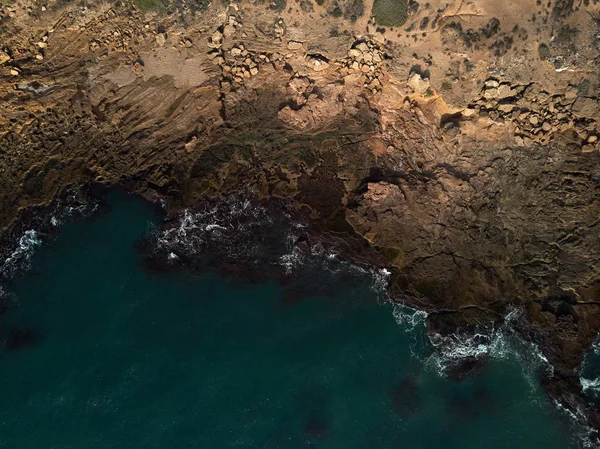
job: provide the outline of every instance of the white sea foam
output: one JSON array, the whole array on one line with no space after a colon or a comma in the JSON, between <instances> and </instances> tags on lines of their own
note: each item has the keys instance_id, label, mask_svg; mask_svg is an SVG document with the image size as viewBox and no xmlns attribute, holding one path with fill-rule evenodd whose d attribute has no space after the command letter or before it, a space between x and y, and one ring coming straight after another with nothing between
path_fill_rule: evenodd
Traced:
<instances>
[{"instance_id":1,"label":"white sea foam","mask_svg":"<svg viewBox=\"0 0 600 449\"><path fill-rule=\"evenodd\" d=\"M30 259L35 250L35 248L41 244L41 241L36 230L31 229L24 232L20 239L17 247L8 258L4 261L0 267L0 275L7 276L11 276L18 269L28 268Z\"/></svg>"},{"instance_id":2,"label":"white sea foam","mask_svg":"<svg viewBox=\"0 0 600 449\"><path fill-rule=\"evenodd\" d=\"M579 380L583 391L591 393L595 395L600 395L600 377L592 378L585 377L591 373L586 373L589 362L590 357L600 357L600 335L592 345L589 352L585 356L580 369L580 376Z\"/></svg>"},{"instance_id":3,"label":"white sea foam","mask_svg":"<svg viewBox=\"0 0 600 449\"><path fill-rule=\"evenodd\" d=\"M279 257L279 264L285 268L286 274L291 274L304 264L306 256L299 250L295 243L296 243L297 237L293 234L289 233L286 238L286 244L287 252Z\"/></svg>"},{"instance_id":4,"label":"white sea foam","mask_svg":"<svg viewBox=\"0 0 600 449\"><path fill-rule=\"evenodd\" d=\"M29 269L30 264L30 260L36 249L42 242L39 229L47 229L49 225L55 228L61 226L65 220L73 216L88 216L95 212L98 208L98 202L87 203L81 197L79 190L75 189L71 189L55 201L53 212L39 216L35 216L31 224L33 228L26 231L19 238L17 246L12 252L4 261L0 262L0 276L7 277L12 277L17 271Z\"/></svg>"},{"instance_id":5,"label":"white sea foam","mask_svg":"<svg viewBox=\"0 0 600 449\"><path fill-rule=\"evenodd\" d=\"M600 392L600 378L592 379L587 379L583 377L580 377L581 386L583 391L592 390L596 392Z\"/></svg>"},{"instance_id":6,"label":"white sea foam","mask_svg":"<svg viewBox=\"0 0 600 449\"><path fill-rule=\"evenodd\" d=\"M243 194L230 196L210 205L206 205L197 210L185 209L175 221L175 225L158 233L157 238L158 249L166 252L167 256L171 254L182 254L195 255L202 254L208 245L229 257L250 260L261 252L263 246L273 245L273 249L265 263L277 264L283 268L287 274L292 274L310 264L317 264L325 271L335 275L342 272L352 273L371 281L373 290L380 296L386 295L390 274L388 270L368 267L344 261L334 252L325 248L320 243L312 244L309 255L298 249L297 242L306 224L294 222L288 213L274 213Z\"/></svg>"},{"instance_id":7,"label":"white sea foam","mask_svg":"<svg viewBox=\"0 0 600 449\"><path fill-rule=\"evenodd\" d=\"M535 343L524 340L514 329L519 320L524 319L522 309L514 308L507 315L502 325L496 328L490 326L468 334L457 332L448 336L442 336L438 334L430 335L430 340L436 350L425 362L442 376L460 361L471 358L488 357L494 359L505 359L512 358L518 360L525 376L532 389L537 387L538 383L536 374L543 370L548 375L553 375L555 369ZM587 424L586 414L576 406L574 410L553 399L555 406L570 419L572 424L573 440L578 448L593 449L598 449L594 436L597 432ZM588 379L581 377L581 384L584 391L600 391L600 379ZM600 345L596 344L593 349L600 355Z\"/></svg>"},{"instance_id":8,"label":"white sea foam","mask_svg":"<svg viewBox=\"0 0 600 449\"><path fill-rule=\"evenodd\" d=\"M415 330L418 326L424 326L425 321L427 317L427 312L410 308L400 304L392 302L393 306L393 315L397 323L407 332L411 332Z\"/></svg>"},{"instance_id":9,"label":"white sea foam","mask_svg":"<svg viewBox=\"0 0 600 449\"><path fill-rule=\"evenodd\" d=\"M260 227L271 223L271 217L265 208L242 196L231 196L223 200L195 211L186 208L178 218L175 226L159 233L157 241L158 247L169 252L185 251L191 254L198 254L202 253L206 244L218 242L222 251L230 255L236 252L243 254L250 254L256 249L254 245L238 245L234 243L244 241L251 242L254 232Z\"/></svg>"},{"instance_id":10,"label":"white sea foam","mask_svg":"<svg viewBox=\"0 0 600 449\"><path fill-rule=\"evenodd\" d=\"M595 443L597 431L589 426L584 412L582 412L577 406L574 411L566 407L554 398L552 401L557 409L568 418L569 418L572 424L572 431L573 435L572 438L578 448L587 449L597 449L600 447Z\"/></svg>"},{"instance_id":11,"label":"white sea foam","mask_svg":"<svg viewBox=\"0 0 600 449\"><path fill-rule=\"evenodd\" d=\"M533 387L535 381L532 376L541 370L545 371L551 375L554 369L537 345L520 337L514 329L519 320L523 319L522 309L512 308L509 312L500 326L480 326L473 332L466 332L458 331L449 335L432 334L429 339L436 350L428 360L428 364L441 374L445 375L447 371L466 359L478 359L484 357L499 359L516 358L521 364L527 379Z\"/></svg>"}]
</instances>

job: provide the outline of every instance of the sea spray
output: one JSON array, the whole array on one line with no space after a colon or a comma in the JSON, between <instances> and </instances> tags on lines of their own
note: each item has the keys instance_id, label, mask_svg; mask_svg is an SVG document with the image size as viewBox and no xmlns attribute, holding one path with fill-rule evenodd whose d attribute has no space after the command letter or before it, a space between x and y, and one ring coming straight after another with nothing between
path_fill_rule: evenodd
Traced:
<instances>
[{"instance_id":1,"label":"sea spray","mask_svg":"<svg viewBox=\"0 0 600 449\"><path fill-rule=\"evenodd\" d=\"M443 376L466 359L479 359L487 357L498 359L516 358L520 362L526 377L533 387L535 381L532 377L541 371L551 376L553 372L553 367L535 343L524 339L516 330L518 323L524 319L523 311L519 308L511 308L500 326L492 324L479 326L472 332L459 330L449 335L443 335L436 333L430 334L430 340L435 350L429 359L427 363Z\"/></svg>"},{"instance_id":2,"label":"sea spray","mask_svg":"<svg viewBox=\"0 0 600 449\"><path fill-rule=\"evenodd\" d=\"M74 218L88 217L98 210L98 201L88 198L81 190L73 188L67 190L50 205L50 209L35 211L27 218L26 225L30 228L20 231L16 230L14 235L10 230L8 234L12 241L8 241L0 251L0 255L5 255L0 264L0 278L10 278L19 272L27 270L30 266L31 257L47 236L52 234L55 230L67 221Z\"/></svg>"},{"instance_id":3,"label":"sea spray","mask_svg":"<svg viewBox=\"0 0 600 449\"><path fill-rule=\"evenodd\" d=\"M399 303L392 302L393 306L393 316L400 327L406 332L413 332L418 327L424 327L426 319L428 315L427 312L410 308Z\"/></svg>"},{"instance_id":4,"label":"sea spray","mask_svg":"<svg viewBox=\"0 0 600 449\"><path fill-rule=\"evenodd\" d=\"M235 262L282 268L286 276L292 276L309 267L316 267L334 276L343 273L349 276L369 281L380 302L386 301L390 274L387 270L356 263L348 262L318 242L311 245L308 252L301 250L296 243L305 236L306 225L293 220L283 207L278 210L274 210L260 203L248 193L239 193L214 202L203 204L194 210L186 209L175 218L171 226L155 232L157 248L166 254L169 261L176 262L183 256L189 259L210 253L217 253L221 260L228 259Z\"/></svg>"},{"instance_id":5,"label":"sea spray","mask_svg":"<svg viewBox=\"0 0 600 449\"><path fill-rule=\"evenodd\" d=\"M19 239L17 246L7 259L5 259L0 266L0 276L8 278L14 275L17 270L23 270L29 267L30 260L35 250L35 248L41 244L41 239L40 239L37 231L33 229L29 229L24 232Z\"/></svg>"},{"instance_id":6,"label":"sea spray","mask_svg":"<svg viewBox=\"0 0 600 449\"><path fill-rule=\"evenodd\" d=\"M14 280L20 298L20 311L5 314L6 329L33 324L44 338L26 349L10 353L3 364L2 425L0 441L4 448L59 446L66 441L77 447L99 448L111 443L132 445L145 440L177 447L189 447L199 443L204 447L233 448L244 442L253 447L300 447L304 445L339 447L392 447L402 440L407 447L462 448L542 447L560 449L568 447L551 417L527 397L527 386L515 365L505 366L508 373L484 373L471 384L458 385L429 372L408 351L411 335L401 331L391 315L392 306L378 307L365 283L388 287L389 272L373 268L374 281L365 278L370 268L345 269L344 259L324 243L316 267L311 262L310 246L301 245L307 262L288 284L269 282L255 284L230 282L231 277L191 275L163 276L145 269L138 252L150 212L130 206L134 200L117 197L110 213L63 228L41 257L32 260L40 275ZM427 338L417 313L394 307L400 316L410 314L415 333ZM286 302L286 285L305 285L293 307ZM331 283L330 298L320 294L321 282ZM35 432L30 432L32 415L38 418ZM415 348L429 356L430 345ZM287 228L287 232L302 236L302 232ZM81 266L94 266L95 270L81 270Z\"/></svg>"},{"instance_id":7,"label":"sea spray","mask_svg":"<svg viewBox=\"0 0 600 449\"><path fill-rule=\"evenodd\" d=\"M210 247L218 246L218 250L227 256L234 257L251 256L259 251L258 244L265 239L264 231L268 225L272 224L271 214L262 206L254 201L246 195L232 195L215 203L203 203L197 210L185 209L175 220L175 225L162 231L157 231L157 242L158 248L167 251L172 255L177 256L183 255L190 256L202 254Z\"/></svg>"},{"instance_id":8,"label":"sea spray","mask_svg":"<svg viewBox=\"0 0 600 449\"><path fill-rule=\"evenodd\" d=\"M595 443L597 431L589 426L584 412L578 409L572 410L566 407L554 398L552 401L557 410L567 417L571 423L572 441L575 446L579 449L598 449L599 446Z\"/></svg>"},{"instance_id":9,"label":"sea spray","mask_svg":"<svg viewBox=\"0 0 600 449\"><path fill-rule=\"evenodd\" d=\"M580 381L583 391L593 398L597 398L600 394L600 336L599 336L585 355L580 370Z\"/></svg>"},{"instance_id":10,"label":"sea spray","mask_svg":"<svg viewBox=\"0 0 600 449\"><path fill-rule=\"evenodd\" d=\"M583 391L591 402L596 403L600 400L600 336L598 336L588 352L585 355L579 371L579 380ZM557 406L575 422L579 422L581 424L575 428L575 432L578 436L578 439L584 443L582 447L586 448L595 448L591 436L596 432L587 425L585 417L582 413L573 412L557 404Z\"/></svg>"}]
</instances>

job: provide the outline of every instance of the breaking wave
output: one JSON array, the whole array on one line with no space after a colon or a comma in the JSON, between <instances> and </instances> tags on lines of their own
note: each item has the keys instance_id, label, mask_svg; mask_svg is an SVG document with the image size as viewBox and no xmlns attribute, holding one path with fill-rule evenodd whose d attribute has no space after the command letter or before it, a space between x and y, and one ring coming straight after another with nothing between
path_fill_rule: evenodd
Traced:
<instances>
[{"instance_id":1,"label":"breaking wave","mask_svg":"<svg viewBox=\"0 0 600 449\"><path fill-rule=\"evenodd\" d=\"M34 216L30 224L31 228L23 231L15 236L13 242L0 249L0 254L3 259L0 264L0 278L11 278L18 272L29 269L32 256L48 234L48 230L57 228L67 220L74 217L83 217L88 216L96 211L99 203L90 201L81 198L81 192L76 189L66 191L63 197L56 200L51 211Z\"/></svg>"},{"instance_id":2,"label":"breaking wave","mask_svg":"<svg viewBox=\"0 0 600 449\"><path fill-rule=\"evenodd\" d=\"M591 347L589 352L585 355L580 372L580 381L583 391L592 396L600 396L600 376L592 378L588 377L590 375L597 374L599 370L600 354L600 337L598 337Z\"/></svg>"},{"instance_id":3,"label":"breaking wave","mask_svg":"<svg viewBox=\"0 0 600 449\"><path fill-rule=\"evenodd\" d=\"M391 274L388 270L347 261L318 242L301 247L298 242L306 237L306 226L293 220L285 211L275 212L245 194L237 194L201 207L196 210L185 210L165 229L157 233L157 247L172 261L216 250L221 255L243 263L258 263L262 266L275 265L287 276L301 275L307 268L328 273L334 278L339 275L366 281L381 303L391 303L394 317L400 328L406 332L423 335L427 313L391 301L387 293ZM466 360L485 358L505 359L513 357L520 361L528 379L534 385L533 374L542 371L552 375L553 367L535 344L524 340L515 330L524 318L521 309L511 309L501 326L481 326L474 332L458 331L450 335L433 334L428 336L434 351L423 361L442 376Z\"/></svg>"},{"instance_id":4,"label":"breaking wave","mask_svg":"<svg viewBox=\"0 0 600 449\"><path fill-rule=\"evenodd\" d=\"M505 360L512 359L517 361L522 369L524 377L533 390L539 385L538 374L544 374L551 377L554 373L554 367L535 343L524 339L516 329L523 327L521 320L525 320L523 309L513 308L509 312L500 326L480 326L473 332L464 332L458 331L450 335L443 336L435 333L430 336L430 341L433 346L434 350L425 363L441 375L445 376L452 370L465 361L486 359ZM596 431L589 426L584 412L578 409L571 410L556 400L552 399L556 409L569 419L574 447L589 449L598 448L592 438ZM600 378L592 380L580 378L583 390L594 390L600 392ZM600 345L596 345L594 348L600 356Z\"/></svg>"},{"instance_id":5,"label":"breaking wave","mask_svg":"<svg viewBox=\"0 0 600 449\"><path fill-rule=\"evenodd\" d=\"M9 257L5 259L0 267L0 276L9 277L13 275L17 270L29 268L30 259L35 250L35 248L41 244L41 241L37 232L33 229L25 231L19 240L16 248Z\"/></svg>"},{"instance_id":6,"label":"breaking wave","mask_svg":"<svg viewBox=\"0 0 600 449\"><path fill-rule=\"evenodd\" d=\"M204 252L207 246L218 242L221 251L229 255L253 255L258 249L255 237L261 228L272 223L271 217L268 211L262 206L255 204L247 197L231 196L211 205L207 205L196 211L186 209L180 215L175 226L160 233L158 240L158 246L177 256L183 254L200 254Z\"/></svg>"},{"instance_id":7,"label":"breaking wave","mask_svg":"<svg viewBox=\"0 0 600 449\"><path fill-rule=\"evenodd\" d=\"M171 226L157 233L156 241L159 251L166 253L168 260L173 261L209 253L217 253L221 260L280 268L286 276L293 276L310 267L319 269L333 276L340 274L368 280L378 298L387 298L387 288L391 272L387 270L349 262L319 243L300 249L298 243L306 239L306 225L293 220L282 206L278 212L265 206L247 193L229 196L214 203L201 206L195 210L187 209L180 213Z\"/></svg>"},{"instance_id":8,"label":"breaking wave","mask_svg":"<svg viewBox=\"0 0 600 449\"><path fill-rule=\"evenodd\" d=\"M478 326L474 332L458 331L449 335L443 335L436 333L430 334L430 340L435 350L426 362L443 376L466 360L478 360L483 358L502 359L514 358L519 361L529 382L534 385L533 375L541 371L549 375L553 374L554 368L535 343L526 340L515 330L524 318L522 309L514 308L509 311L501 325Z\"/></svg>"},{"instance_id":9,"label":"breaking wave","mask_svg":"<svg viewBox=\"0 0 600 449\"><path fill-rule=\"evenodd\" d=\"M583 360L579 375L579 380L583 391L592 403L597 403L600 399L600 335L593 344ZM590 437L594 431L581 425L582 428L577 430L584 448L592 448L596 447L592 442ZM561 407L560 404L556 404L575 421L578 417L580 421L584 421L583 413L572 412Z\"/></svg>"},{"instance_id":10,"label":"breaking wave","mask_svg":"<svg viewBox=\"0 0 600 449\"><path fill-rule=\"evenodd\" d=\"M585 415L581 410L577 409L573 411L566 407L554 398L552 401L555 407L564 415L569 418L572 425L572 432L573 434L572 439L577 448L586 449L597 449L598 445L594 442L592 438L597 432L588 425Z\"/></svg>"}]
</instances>

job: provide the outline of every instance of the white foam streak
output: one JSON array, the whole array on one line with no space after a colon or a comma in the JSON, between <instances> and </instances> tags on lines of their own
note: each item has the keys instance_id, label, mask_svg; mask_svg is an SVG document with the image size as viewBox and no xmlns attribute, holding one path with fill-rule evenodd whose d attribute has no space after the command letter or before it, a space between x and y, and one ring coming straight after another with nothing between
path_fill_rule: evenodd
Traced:
<instances>
[{"instance_id":1,"label":"white foam streak","mask_svg":"<svg viewBox=\"0 0 600 449\"><path fill-rule=\"evenodd\" d=\"M497 328L491 325L486 327L482 326L476 331L471 333L465 333L458 331L450 335L431 334L429 339L436 350L430 357L428 361L429 365L434 367L436 371L442 375L466 359L478 359L484 357L490 357L496 359L506 359L512 357L518 359L524 369L526 377L532 386L534 385L533 374L541 369L552 375L554 369L535 343L526 341L519 336L514 330L514 326L522 317L522 311L517 308L510 310L501 326Z\"/></svg>"},{"instance_id":2,"label":"white foam streak","mask_svg":"<svg viewBox=\"0 0 600 449\"><path fill-rule=\"evenodd\" d=\"M412 309L400 304L392 302L393 306L393 315L398 325L400 325L405 332L411 332L415 330L419 326L424 326L425 321L427 317L427 312L418 310Z\"/></svg>"},{"instance_id":3,"label":"white foam streak","mask_svg":"<svg viewBox=\"0 0 600 449\"><path fill-rule=\"evenodd\" d=\"M231 196L213 205L197 211L186 209L180 215L175 226L160 233L158 237L158 247L170 252L185 251L194 254L202 253L204 245L210 241L217 241L221 244L224 251L228 250L232 236L250 236L256 227L271 223L271 218L265 208L259 205L254 205L249 199L238 196ZM250 246L242 248L231 248L231 250L241 250L250 255L254 248Z\"/></svg>"},{"instance_id":4,"label":"white foam streak","mask_svg":"<svg viewBox=\"0 0 600 449\"><path fill-rule=\"evenodd\" d=\"M583 391L590 390L600 391L600 378L592 379L587 379L583 377L580 377L581 386Z\"/></svg>"},{"instance_id":5,"label":"white foam streak","mask_svg":"<svg viewBox=\"0 0 600 449\"><path fill-rule=\"evenodd\" d=\"M568 417L574 424L573 432L574 432L573 438L577 443L579 448L588 449L598 449L598 445L592 440L592 436L596 434L596 431L589 426L584 413L577 408L575 411L570 410L558 401L554 399L552 401L557 409Z\"/></svg>"},{"instance_id":6,"label":"white foam streak","mask_svg":"<svg viewBox=\"0 0 600 449\"><path fill-rule=\"evenodd\" d=\"M11 275L19 268L26 268L28 265L31 257L34 252L36 247L41 244L41 240L38 238L38 234L35 230L31 229L24 232L24 234L20 237L18 246L8 258L3 263L0 267L0 274L7 276Z\"/></svg>"}]
</instances>

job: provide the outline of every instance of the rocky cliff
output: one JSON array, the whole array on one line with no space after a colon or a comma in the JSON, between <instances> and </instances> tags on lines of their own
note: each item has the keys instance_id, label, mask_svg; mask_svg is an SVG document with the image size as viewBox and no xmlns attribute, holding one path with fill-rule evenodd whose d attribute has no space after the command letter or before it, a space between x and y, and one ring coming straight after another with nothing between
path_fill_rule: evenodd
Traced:
<instances>
[{"instance_id":1,"label":"rocky cliff","mask_svg":"<svg viewBox=\"0 0 600 449\"><path fill-rule=\"evenodd\" d=\"M555 370L542 381L549 394L575 415L600 430L600 417L582 392L577 372L584 354L600 332L600 134L598 92L600 9L595 0L577 6L567 0L547 3L478 1L467 4L400 2L389 13L387 3L323 1L215 4L98 2L77 4L19 0L2 6L0 24L0 227L5 233L29 206L48 204L66 188L89 183L126 186L152 200L162 199L171 213L248 185L262 198L286 198L313 223L314 232L345 243L349 255L392 270L390 293L395 300L428 312L428 332L443 335L499 324L514 307L523 309L528 324L518 331L537 344Z\"/></svg>"}]
</instances>

